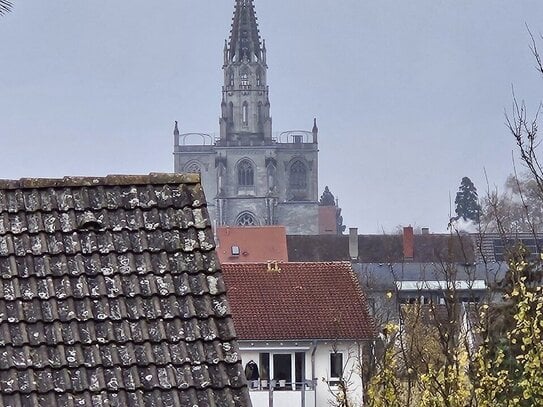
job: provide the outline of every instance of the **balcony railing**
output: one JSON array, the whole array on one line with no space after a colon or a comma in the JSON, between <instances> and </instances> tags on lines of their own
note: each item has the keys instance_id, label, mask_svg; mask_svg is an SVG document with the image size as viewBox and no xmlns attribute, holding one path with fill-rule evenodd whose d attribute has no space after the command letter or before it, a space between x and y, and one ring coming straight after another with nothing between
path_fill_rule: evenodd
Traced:
<instances>
[{"instance_id":1,"label":"balcony railing","mask_svg":"<svg viewBox=\"0 0 543 407\"><path fill-rule=\"evenodd\" d=\"M250 391L314 391L317 381L315 380L308 379L301 382L289 382L285 380L259 380L253 380L248 382Z\"/></svg>"},{"instance_id":2,"label":"balcony railing","mask_svg":"<svg viewBox=\"0 0 543 407\"><path fill-rule=\"evenodd\" d=\"M210 146L220 144L220 136L216 133L182 133L184 134L175 135L174 143L176 147L201 146ZM312 144L313 142L312 134L310 131L300 130L289 130L291 131L277 132L273 132L272 137L272 142L278 144ZM241 140L231 144L237 144L241 145L245 143ZM246 144L250 144L252 142L247 140Z\"/></svg>"},{"instance_id":3,"label":"balcony railing","mask_svg":"<svg viewBox=\"0 0 543 407\"><path fill-rule=\"evenodd\" d=\"M264 406L283 407L311 407L316 405L316 393L315 391L316 381L309 380L299 383L291 383L284 381L269 381L259 380L257 388L251 389L250 396L253 406L266 407Z\"/></svg>"}]
</instances>

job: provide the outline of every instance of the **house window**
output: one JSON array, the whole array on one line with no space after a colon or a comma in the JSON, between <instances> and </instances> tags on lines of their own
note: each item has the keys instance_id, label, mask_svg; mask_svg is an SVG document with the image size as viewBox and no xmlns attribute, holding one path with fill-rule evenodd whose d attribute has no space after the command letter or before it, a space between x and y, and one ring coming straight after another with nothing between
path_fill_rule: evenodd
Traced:
<instances>
[{"instance_id":1,"label":"house window","mask_svg":"<svg viewBox=\"0 0 543 407\"><path fill-rule=\"evenodd\" d=\"M343 362L344 364L343 357L343 353L337 352L335 352L330 354L330 378L333 379L338 379L342 377L343 373Z\"/></svg>"},{"instance_id":2,"label":"house window","mask_svg":"<svg viewBox=\"0 0 543 407\"><path fill-rule=\"evenodd\" d=\"M274 384L274 390L300 390L305 382L306 388L311 388L312 384L311 380L306 380L305 352L282 352L264 352L259 354L259 369L262 388L268 388L269 384Z\"/></svg>"},{"instance_id":3,"label":"house window","mask_svg":"<svg viewBox=\"0 0 543 407\"><path fill-rule=\"evenodd\" d=\"M253 166L251 162L247 160L242 160L238 165L237 171L238 173L238 186L254 186L254 171Z\"/></svg>"},{"instance_id":4,"label":"house window","mask_svg":"<svg viewBox=\"0 0 543 407\"><path fill-rule=\"evenodd\" d=\"M270 354L268 353L261 353L259 354L259 358L260 376L261 380L269 380L270 362Z\"/></svg>"}]
</instances>

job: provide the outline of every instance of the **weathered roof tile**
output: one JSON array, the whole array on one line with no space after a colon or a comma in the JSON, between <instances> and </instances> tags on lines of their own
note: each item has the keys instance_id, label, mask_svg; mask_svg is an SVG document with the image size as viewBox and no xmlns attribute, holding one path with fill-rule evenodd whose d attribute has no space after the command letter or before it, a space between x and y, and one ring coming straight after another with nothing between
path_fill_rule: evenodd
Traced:
<instances>
[{"instance_id":1,"label":"weathered roof tile","mask_svg":"<svg viewBox=\"0 0 543 407\"><path fill-rule=\"evenodd\" d=\"M0 405L74 406L213 406L244 407L250 404L237 348L233 326L225 295L225 287L214 252L214 244L202 189L197 176L152 174L148 176L113 176L102 178L66 178L59 180L28 179L16 181L0 181L0 353Z\"/></svg>"}]
</instances>

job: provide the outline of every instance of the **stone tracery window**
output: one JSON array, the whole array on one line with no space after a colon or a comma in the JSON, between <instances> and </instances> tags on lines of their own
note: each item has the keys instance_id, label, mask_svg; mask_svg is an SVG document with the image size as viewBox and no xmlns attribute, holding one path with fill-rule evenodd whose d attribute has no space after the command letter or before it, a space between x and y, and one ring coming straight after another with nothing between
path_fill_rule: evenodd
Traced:
<instances>
[{"instance_id":1,"label":"stone tracery window","mask_svg":"<svg viewBox=\"0 0 543 407\"><path fill-rule=\"evenodd\" d=\"M256 226L257 222L255 217L252 213L248 212L242 212L238 217L236 223L239 226Z\"/></svg>"},{"instance_id":2,"label":"stone tracery window","mask_svg":"<svg viewBox=\"0 0 543 407\"><path fill-rule=\"evenodd\" d=\"M301 161L297 160L292 164L290 168L289 181L289 186L293 189L307 189L307 169L305 164Z\"/></svg>"},{"instance_id":3,"label":"stone tracery window","mask_svg":"<svg viewBox=\"0 0 543 407\"><path fill-rule=\"evenodd\" d=\"M242 121L244 125L248 124L248 103L246 102L244 102L242 106Z\"/></svg>"},{"instance_id":4,"label":"stone tracery window","mask_svg":"<svg viewBox=\"0 0 543 407\"><path fill-rule=\"evenodd\" d=\"M254 171L252 163L246 159L239 162L237 167L238 181L238 186L254 186Z\"/></svg>"},{"instance_id":5,"label":"stone tracery window","mask_svg":"<svg viewBox=\"0 0 543 407\"><path fill-rule=\"evenodd\" d=\"M201 167L199 163L195 161L191 161L187 163L184 168L184 172L193 173L201 173Z\"/></svg>"}]
</instances>

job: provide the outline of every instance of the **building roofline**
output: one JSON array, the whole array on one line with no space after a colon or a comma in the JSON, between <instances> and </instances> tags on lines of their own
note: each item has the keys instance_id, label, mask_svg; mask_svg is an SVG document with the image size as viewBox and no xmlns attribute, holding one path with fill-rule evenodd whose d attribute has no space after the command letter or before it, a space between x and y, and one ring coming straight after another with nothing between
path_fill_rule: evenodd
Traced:
<instances>
[{"instance_id":1,"label":"building roofline","mask_svg":"<svg viewBox=\"0 0 543 407\"><path fill-rule=\"evenodd\" d=\"M196 184L201 182L200 174L192 173L151 173L147 175L109 175L102 177L69 176L62 178L22 178L18 180L14 180L0 179L0 189L12 190L17 189L61 188L65 187L102 186L129 185L162 184Z\"/></svg>"}]
</instances>

